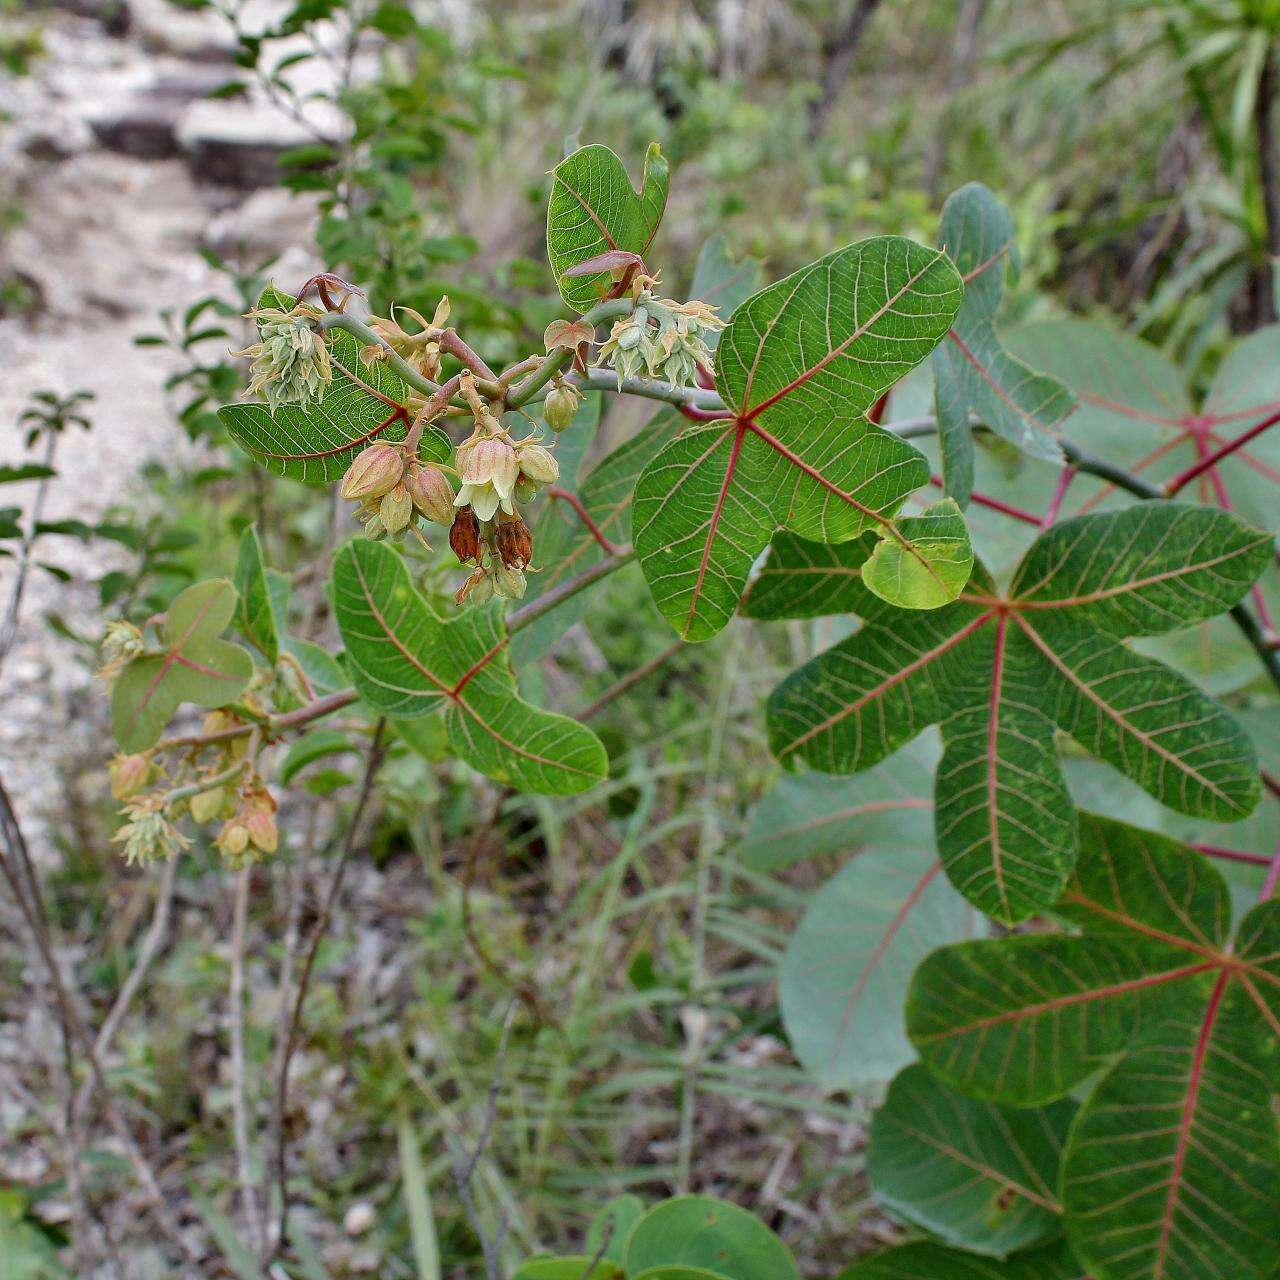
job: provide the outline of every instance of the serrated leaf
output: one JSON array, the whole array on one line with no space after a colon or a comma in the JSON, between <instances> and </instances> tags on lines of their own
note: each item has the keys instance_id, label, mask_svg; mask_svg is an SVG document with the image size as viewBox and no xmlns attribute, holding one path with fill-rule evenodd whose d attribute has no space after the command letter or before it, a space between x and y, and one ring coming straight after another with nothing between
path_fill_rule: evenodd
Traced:
<instances>
[{"instance_id":1,"label":"serrated leaf","mask_svg":"<svg viewBox=\"0 0 1280 1280\"><path fill-rule=\"evenodd\" d=\"M928 1070L919 1064L907 1067L894 1080L870 1127L867 1155L867 1176L877 1200L895 1215L954 1246L998 1257L1045 1242L1059 1233L1058 1170L1076 1104L1062 1100L1041 1108L1012 1109L964 1097L941 1084Z\"/></svg>"},{"instance_id":2,"label":"serrated leaf","mask_svg":"<svg viewBox=\"0 0 1280 1280\"><path fill-rule=\"evenodd\" d=\"M649 1270L678 1266L702 1268L740 1280L799 1280L799 1274L787 1248L758 1218L734 1204L705 1196L684 1195L663 1202L648 1211L633 1227L627 1243L625 1269L628 1276L642 1274Z\"/></svg>"},{"instance_id":3,"label":"serrated leaf","mask_svg":"<svg viewBox=\"0 0 1280 1280\"><path fill-rule=\"evenodd\" d=\"M612 150L597 143L580 148L565 158L553 170L547 217L547 245L550 264L563 299L579 313L587 310L606 295L614 280L608 270L582 275L567 275L576 267L612 250L643 257L658 229L666 203L670 169L656 142L647 150L640 189L633 188L623 163Z\"/></svg>"},{"instance_id":4,"label":"serrated leaf","mask_svg":"<svg viewBox=\"0 0 1280 1280\"><path fill-rule=\"evenodd\" d=\"M408 387L389 365L381 361L364 362L359 341L343 331L333 330L327 335L334 376L322 400L304 408L285 404L273 410L263 403L245 403L220 407L218 416L237 445L262 466L276 474L308 484L326 484L341 478L358 452L376 438L396 442L404 439L412 416L407 407ZM423 433L419 455L424 461L449 462L453 445L441 429L430 425ZM259 306L291 308L293 300L270 288L259 298Z\"/></svg>"},{"instance_id":5,"label":"serrated leaf","mask_svg":"<svg viewBox=\"0 0 1280 1280\"><path fill-rule=\"evenodd\" d=\"M947 498L928 507L919 515L902 518L896 522L896 533L879 540L861 571L864 583L873 594L901 608L936 609L957 597L967 582L973 567L974 557L963 515L954 499Z\"/></svg>"},{"instance_id":6,"label":"serrated leaf","mask_svg":"<svg viewBox=\"0 0 1280 1280\"><path fill-rule=\"evenodd\" d=\"M519 698L506 652L507 636L498 605L473 609L447 622L436 615L413 586L405 560L387 545L360 539L347 543L335 556L332 585L335 614L346 648L346 664L356 689L373 709L392 718L412 719L443 709L451 743L459 756L487 776L521 789L546 794L570 794L590 788L607 774L607 757L597 737L583 725L532 706Z\"/></svg>"},{"instance_id":7,"label":"serrated leaf","mask_svg":"<svg viewBox=\"0 0 1280 1280\"><path fill-rule=\"evenodd\" d=\"M127 754L144 750L154 744L180 704L188 701L207 708L222 707L239 696L253 675L253 659L243 647L217 639L233 618L237 599L235 588L227 579L214 579L188 587L173 600L161 629L162 651L133 658L116 678L112 700L113 729L120 748Z\"/></svg>"},{"instance_id":8,"label":"serrated leaf","mask_svg":"<svg viewBox=\"0 0 1280 1280\"><path fill-rule=\"evenodd\" d=\"M932 1243L921 1242L894 1247L859 1262L841 1272L836 1280L1089 1280L1064 1243L1059 1243L1026 1253L1016 1255L1003 1262L962 1252Z\"/></svg>"},{"instance_id":9,"label":"serrated leaf","mask_svg":"<svg viewBox=\"0 0 1280 1280\"><path fill-rule=\"evenodd\" d=\"M716 383L733 417L689 429L665 446L642 474L635 492L634 544L657 605L685 640L704 640L721 629L736 610L752 564L780 527L815 541L843 542L871 529L886 533L905 498L928 480L928 467L917 450L864 417L879 395L927 356L951 325L963 288L946 255L898 237L881 237L848 246L756 294L737 309L716 350Z\"/></svg>"},{"instance_id":10,"label":"serrated leaf","mask_svg":"<svg viewBox=\"0 0 1280 1280\"><path fill-rule=\"evenodd\" d=\"M826 772L854 772L873 765L932 723L941 723L946 750L935 784L938 850L954 884L979 907L1003 921L1021 920L1054 901L1076 857L1071 807L1054 740L1055 727L1066 731L1174 810L1221 821L1242 818L1257 804L1259 785L1253 745L1224 710L1176 672L1129 650L1115 638L1133 626L1148 633L1199 619L1238 600L1270 557L1269 541L1227 513L1154 502L1120 512L1081 518L1050 530L1029 549L1008 596L1000 596L980 570L959 602L928 612L898 611L879 601L861 606L866 622L859 632L801 667L776 688L769 702L769 743L784 764L801 760ZM1110 568L1116 560L1135 575Z\"/></svg>"},{"instance_id":11,"label":"serrated leaf","mask_svg":"<svg viewBox=\"0 0 1280 1280\"><path fill-rule=\"evenodd\" d=\"M279 630L256 526L250 525L243 531L239 545L234 581L238 594L235 622L239 630L273 666L279 656Z\"/></svg>"},{"instance_id":12,"label":"serrated leaf","mask_svg":"<svg viewBox=\"0 0 1280 1280\"><path fill-rule=\"evenodd\" d=\"M941 371L942 384L936 393L945 406L947 430L953 435L967 431L968 411L1030 456L1061 463L1063 455L1057 438L1063 422L1076 406L1067 388L1047 374L1039 373L1006 350L996 330L996 318L1003 295L1006 263L1016 260L1013 219L983 184L969 183L951 195L944 206L940 228L940 242L966 281L965 301L947 337L946 354L935 366L935 375ZM963 449L952 440L952 457L959 451L963 468Z\"/></svg>"}]
</instances>

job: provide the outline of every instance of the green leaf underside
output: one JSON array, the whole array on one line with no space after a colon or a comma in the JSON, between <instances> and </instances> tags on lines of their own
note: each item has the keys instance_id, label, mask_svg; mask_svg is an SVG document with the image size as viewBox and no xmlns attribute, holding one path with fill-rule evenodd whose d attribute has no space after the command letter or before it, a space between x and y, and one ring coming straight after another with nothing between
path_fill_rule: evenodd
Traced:
<instances>
[{"instance_id":1,"label":"green leaf underside","mask_svg":"<svg viewBox=\"0 0 1280 1280\"><path fill-rule=\"evenodd\" d=\"M1226 822L1248 815L1260 796L1257 766L1251 742L1221 707L1180 674L1127 648L1118 638L1134 628L1148 634L1200 620L1235 603L1268 560L1270 541L1227 513L1169 503L1148 503L1119 512L1070 520L1041 537L1026 555L1007 600L994 596L984 571L975 571L967 597L931 612L895 611L842 575L838 601L866 619L861 630L791 674L769 698L770 746L785 764L799 760L826 772L856 772L882 760L933 722L941 725L945 747L935 786L938 850L952 882L981 909L1007 922L1023 919L1055 900L1076 857L1072 808L1053 737L1061 728L1174 810ZM750 595L750 611L806 610L814 596L767 582ZM825 554L814 579L837 572L836 556ZM780 546L785 562L810 553L790 541ZM832 548L859 564L860 546Z\"/></svg>"},{"instance_id":2,"label":"green leaf underside","mask_svg":"<svg viewBox=\"0 0 1280 1280\"><path fill-rule=\"evenodd\" d=\"M937 1244L921 1242L891 1248L857 1263L840 1273L836 1280L1089 1280L1064 1242L1014 1256L1004 1262L954 1250Z\"/></svg>"},{"instance_id":3,"label":"green leaf underside","mask_svg":"<svg viewBox=\"0 0 1280 1280\"><path fill-rule=\"evenodd\" d=\"M623 163L611 149L597 143L577 149L553 169L547 217L548 258L564 301L580 312L586 311L606 294L613 282L608 270L580 276L565 276L567 270L610 250L621 250L643 256L657 231L666 204L670 169L656 142L648 147L640 190L633 189Z\"/></svg>"},{"instance_id":4,"label":"green leaf underside","mask_svg":"<svg viewBox=\"0 0 1280 1280\"><path fill-rule=\"evenodd\" d=\"M603 746L589 729L566 717L538 709L519 699L506 651L508 641L498 605L471 610L447 622L436 615L413 587L406 564L394 550L380 543L354 539L335 556L332 586L335 612L346 649L347 666L356 689L373 709L393 718L414 719L443 707L451 745L461 758L487 776L521 789L546 794L569 794L588 789L606 776L607 762Z\"/></svg>"},{"instance_id":5,"label":"green leaf underside","mask_svg":"<svg viewBox=\"0 0 1280 1280\"><path fill-rule=\"evenodd\" d=\"M868 1178L877 1201L899 1217L951 1245L998 1257L1042 1243L1059 1234L1058 1169L1076 1104L1062 1100L1041 1108L1013 1109L963 1097L940 1083L924 1066L908 1066L895 1079L870 1129L867 1159Z\"/></svg>"},{"instance_id":6,"label":"green leaf underside","mask_svg":"<svg viewBox=\"0 0 1280 1280\"><path fill-rule=\"evenodd\" d=\"M956 439L968 435L968 411L1027 454L1058 463L1063 457L1057 431L1076 405L1064 386L1049 375L1039 373L1006 350L996 330L996 318L1003 295L1006 263L1014 260L1014 220L985 186L972 182L953 193L944 206L940 229L941 243L966 281L965 299L948 337L944 354L934 363L936 400L941 400L940 425L944 426L944 468L960 471L960 493L967 497L966 484L971 482L971 445Z\"/></svg>"},{"instance_id":7,"label":"green leaf underside","mask_svg":"<svg viewBox=\"0 0 1280 1280\"><path fill-rule=\"evenodd\" d=\"M181 703L188 701L207 708L222 707L242 694L253 674L253 660L246 649L218 638L232 620L238 596L230 580L216 579L188 586L171 604L161 631L164 653L134 658L126 665L115 682L112 699L113 730L120 749L131 754L153 746Z\"/></svg>"},{"instance_id":8,"label":"green leaf underside","mask_svg":"<svg viewBox=\"0 0 1280 1280\"><path fill-rule=\"evenodd\" d=\"M376 439L397 442L404 439L411 416L406 409L408 387L385 361L363 362L360 342L342 330L331 330L328 336L334 376L322 399L307 406L283 405L273 411L264 403L247 403L224 406L217 413L234 442L264 468L278 475L310 484L328 484L341 478L358 452ZM441 429L431 426L424 430L418 456L424 461L449 462L453 446ZM259 304L292 307L292 299L283 298L271 303L265 293Z\"/></svg>"},{"instance_id":9,"label":"green leaf underside","mask_svg":"<svg viewBox=\"0 0 1280 1280\"><path fill-rule=\"evenodd\" d=\"M1081 858L1058 910L1081 934L1030 935L943 948L921 966L908 1003L909 1032L931 1070L970 1095L1021 1107L1061 1097L1100 1067L1113 1063L1086 1100L1073 1125L1062 1167L1062 1193L1070 1242L1083 1268L1098 1280L1228 1280L1267 1280L1280 1262L1280 1135L1270 1101L1280 1077L1280 902L1270 901L1245 916L1234 948L1227 946L1228 894L1220 875L1203 858L1173 840L1092 815L1081 815Z\"/></svg>"},{"instance_id":10,"label":"green leaf underside","mask_svg":"<svg viewBox=\"0 0 1280 1280\"><path fill-rule=\"evenodd\" d=\"M672 1267L700 1268L738 1280L800 1280L795 1264L783 1242L751 1213L733 1204L709 1197L689 1195L666 1200L648 1211L635 1225L627 1242L625 1269L628 1277L654 1272L655 1276Z\"/></svg>"},{"instance_id":11,"label":"green leaf underside","mask_svg":"<svg viewBox=\"0 0 1280 1280\"><path fill-rule=\"evenodd\" d=\"M260 540L255 526L249 526L243 532L240 540L234 581L238 594L235 622L238 629L263 655L274 666L279 654L279 631L270 593Z\"/></svg>"},{"instance_id":12,"label":"green leaf underside","mask_svg":"<svg viewBox=\"0 0 1280 1280\"><path fill-rule=\"evenodd\" d=\"M870 529L886 529L907 495L928 481L928 467L920 452L864 417L879 395L927 356L946 332L962 298L962 284L946 256L899 237L882 237L853 244L759 292L738 307L716 350L716 382L734 417L689 429L667 445L645 469L636 488L634 525L636 551L658 607L685 640L704 640L721 629L736 610L752 564L779 527L821 542L845 542Z\"/></svg>"}]
</instances>

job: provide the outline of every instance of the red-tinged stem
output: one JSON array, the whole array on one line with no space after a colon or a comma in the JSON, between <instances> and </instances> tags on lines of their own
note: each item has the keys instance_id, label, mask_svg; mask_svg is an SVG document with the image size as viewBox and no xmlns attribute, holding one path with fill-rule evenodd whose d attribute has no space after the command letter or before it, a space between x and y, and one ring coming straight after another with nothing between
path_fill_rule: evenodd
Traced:
<instances>
[{"instance_id":1,"label":"red-tinged stem","mask_svg":"<svg viewBox=\"0 0 1280 1280\"><path fill-rule=\"evenodd\" d=\"M1076 473L1075 469L1072 465L1068 464L1061 469L1056 486L1046 513L1041 522L1041 529L1047 529L1053 525L1059 514L1068 490Z\"/></svg>"},{"instance_id":2,"label":"red-tinged stem","mask_svg":"<svg viewBox=\"0 0 1280 1280\"><path fill-rule=\"evenodd\" d=\"M547 488L548 497L565 503L571 507L587 530L608 555L617 555L618 547L604 533L577 496L568 490L558 487Z\"/></svg>"},{"instance_id":3,"label":"red-tinged stem","mask_svg":"<svg viewBox=\"0 0 1280 1280\"><path fill-rule=\"evenodd\" d=\"M1280 879L1280 846L1277 846L1276 854L1269 862L1269 870L1260 894L1260 901L1268 901L1274 896Z\"/></svg>"},{"instance_id":4,"label":"red-tinged stem","mask_svg":"<svg viewBox=\"0 0 1280 1280\"><path fill-rule=\"evenodd\" d=\"M875 424L882 424L889 398L889 393L885 391L873 404L866 414L869 421Z\"/></svg>"},{"instance_id":5,"label":"red-tinged stem","mask_svg":"<svg viewBox=\"0 0 1280 1280\"><path fill-rule=\"evenodd\" d=\"M1027 511L1015 507L1000 500L975 491L971 495L970 500L977 504L1000 512L1011 517L1039 528L1042 523L1041 518ZM943 487L944 482L941 476L931 475L931 481L935 486Z\"/></svg>"},{"instance_id":6,"label":"red-tinged stem","mask_svg":"<svg viewBox=\"0 0 1280 1280\"><path fill-rule=\"evenodd\" d=\"M1227 848L1206 843L1192 842L1190 847L1206 856L1223 860L1262 866L1271 866L1273 859L1265 855Z\"/></svg>"},{"instance_id":7,"label":"red-tinged stem","mask_svg":"<svg viewBox=\"0 0 1280 1280\"><path fill-rule=\"evenodd\" d=\"M1211 470L1220 461L1238 450L1280 421L1280 409L1240 436L1201 458L1194 464L1167 481L1163 487L1165 496L1172 497L1193 480L1205 472Z\"/></svg>"},{"instance_id":8,"label":"red-tinged stem","mask_svg":"<svg viewBox=\"0 0 1280 1280\"><path fill-rule=\"evenodd\" d=\"M680 413L688 419L699 422L708 422L732 419L733 414L727 411L703 409L693 405L682 403L677 406Z\"/></svg>"},{"instance_id":9,"label":"red-tinged stem","mask_svg":"<svg viewBox=\"0 0 1280 1280\"><path fill-rule=\"evenodd\" d=\"M437 332L432 331L442 350L452 355L481 378L493 383L498 383L498 377L482 358L468 345L455 330L446 329Z\"/></svg>"}]
</instances>

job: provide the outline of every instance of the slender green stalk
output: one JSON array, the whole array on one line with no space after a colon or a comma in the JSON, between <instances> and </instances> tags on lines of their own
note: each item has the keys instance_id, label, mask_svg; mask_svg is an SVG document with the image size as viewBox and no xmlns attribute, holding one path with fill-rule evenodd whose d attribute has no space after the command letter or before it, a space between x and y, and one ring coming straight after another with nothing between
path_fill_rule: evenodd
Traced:
<instances>
[{"instance_id":1,"label":"slender green stalk","mask_svg":"<svg viewBox=\"0 0 1280 1280\"><path fill-rule=\"evenodd\" d=\"M558 349L548 355L535 372L508 393L506 400L507 408L517 408L525 404L557 374L563 371L572 361L574 351L567 349ZM608 319L620 317L629 313L634 305L630 299L611 299L599 303L581 316L581 322L592 327Z\"/></svg>"},{"instance_id":2,"label":"slender green stalk","mask_svg":"<svg viewBox=\"0 0 1280 1280\"><path fill-rule=\"evenodd\" d=\"M439 391L439 385L416 371L379 335L369 326L356 318L341 312L327 312L318 322L322 328L341 330L369 345L377 346L385 352L387 361L408 384L429 397Z\"/></svg>"}]
</instances>

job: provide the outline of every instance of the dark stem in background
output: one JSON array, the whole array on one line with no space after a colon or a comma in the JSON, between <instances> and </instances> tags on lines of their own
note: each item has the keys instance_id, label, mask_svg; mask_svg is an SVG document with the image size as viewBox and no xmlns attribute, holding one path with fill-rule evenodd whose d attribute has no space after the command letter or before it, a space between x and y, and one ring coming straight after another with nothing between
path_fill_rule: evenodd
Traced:
<instances>
[{"instance_id":1,"label":"dark stem in background","mask_svg":"<svg viewBox=\"0 0 1280 1280\"><path fill-rule=\"evenodd\" d=\"M835 103L842 85L848 77L852 62L870 20L879 6L881 0L854 0L852 9L843 25L824 35L821 48L823 65L818 96L810 103L806 137L811 143L820 135L827 118Z\"/></svg>"},{"instance_id":2,"label":"dark stem in background","mask_svg":"<svg viewBox=\"0 0 1280 1280\"><path fill-rule=\"evenodd\" d=\"M1274 130L1274 111L1277 86L1274 47L1268 46L1260 72L1254 108L1255 135L1258 154L1258 175L1265 218L1265 246L1266 260L1254 267L1253 295L1256 326L1269 323L1277 319L1275 298L1276 280L1273 260L1280 252L1280 166L1276 152L1276 140Z\"/></svg>"}]
</instances>

